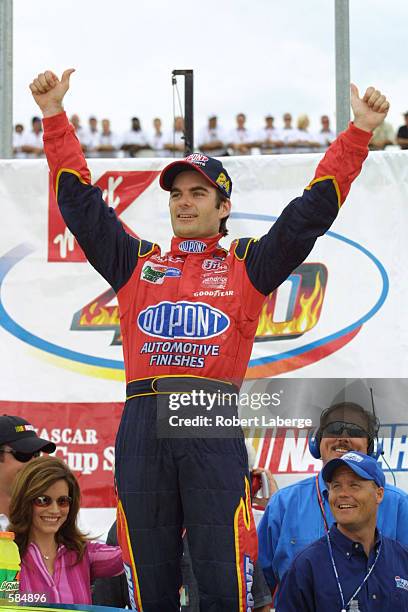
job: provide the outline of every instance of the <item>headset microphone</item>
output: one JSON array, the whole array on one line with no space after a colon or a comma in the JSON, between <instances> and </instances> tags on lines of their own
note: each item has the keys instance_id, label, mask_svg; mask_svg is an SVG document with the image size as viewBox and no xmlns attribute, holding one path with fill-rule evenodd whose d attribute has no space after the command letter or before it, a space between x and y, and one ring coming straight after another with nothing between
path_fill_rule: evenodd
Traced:
<instances>
[{"instance_id":1,"label":"headset microphone","mask_svg":"<svg viewBox=\"0 0 408 612\"><path fill-rule=\"evenodd\" d=\"M379 442L378 437L378 431L376 437L377 446L375 458L378 459L381 455L381 458L387 466L392 475L393 481L394 486L396 486L396 478L393 470L387 461L385 457L385 455L383 447L381 443ZM374 417L376 418L375 408L374 404L373 391L372 387L370 387L370 392L372 408Z\"/></svg>"}]
</instances>

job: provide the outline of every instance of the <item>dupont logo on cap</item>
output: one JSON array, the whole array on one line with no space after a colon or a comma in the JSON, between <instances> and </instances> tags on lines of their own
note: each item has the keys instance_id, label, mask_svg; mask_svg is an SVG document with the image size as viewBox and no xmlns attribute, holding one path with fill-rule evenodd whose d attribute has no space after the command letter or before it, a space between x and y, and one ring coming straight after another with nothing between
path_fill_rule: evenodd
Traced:
<instances>
[{"instance_id":1,"label":"dupont logo on cap","mask_svg":"<svg viewBox=\"0 0 408 612\"><path fill-rule=\"evenodd\" d=\"M163 189L167 191L172 191L173 183L178 174L187 170L193 170L198 172L204 176L222 195L228 199L231 197L232 187L232 181L227 171L219 160L199 153L194 153L183 159L173 162L163 169L160 176L160 184Z\"/></svg>"},{"instance_id":2,"label":"dupont logo on cap","mask_svg":"<svg viewBox=\"0 0 408 612\"><path fill-rule=\"evenodd\" d=\"M194 153L185 158L190 162L201 166L205 166L209 159L208 157L198 153Z\"/></svg>"}]
</instances>

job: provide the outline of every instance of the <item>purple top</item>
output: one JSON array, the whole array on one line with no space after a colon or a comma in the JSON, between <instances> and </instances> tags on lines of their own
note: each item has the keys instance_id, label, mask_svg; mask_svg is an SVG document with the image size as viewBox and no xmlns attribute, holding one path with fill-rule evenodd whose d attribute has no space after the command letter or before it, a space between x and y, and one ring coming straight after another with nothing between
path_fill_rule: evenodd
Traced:
<instances>
[{"instance_id":1,"label":"purple top","mask_svg":"<svg viewBox=\"0 0 408 612\"><path fill-rule=\"evenodd\" d=\"M54 572L51 576L38 547L34 542L29 545L22 559L20 579L20 594L27 593L45 594L47 603L80 604L91 604L91 582L96 578L117 576L124 571L120 547L94 542L88 542L82 559L79 563L75 563L77 559L77 553L68 549L63 545L59 546L54 565Z\"/></svg>"}]
</instances>

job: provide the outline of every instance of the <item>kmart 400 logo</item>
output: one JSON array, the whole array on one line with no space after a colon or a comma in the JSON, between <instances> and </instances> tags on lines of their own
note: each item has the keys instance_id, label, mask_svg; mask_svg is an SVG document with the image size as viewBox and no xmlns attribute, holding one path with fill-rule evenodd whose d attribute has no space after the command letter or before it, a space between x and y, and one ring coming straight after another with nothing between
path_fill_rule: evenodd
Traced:
<instances>
[{"instance_id":1,"label":"kmart 400 logo","mask_svg":"<svg viewBox=\"0 0 408 612\"><path fill-rule=\"evenodd\" d=\"M318 322L322 308L327 280L327 268L321 263L303 263L297 268L284 283L267 297L262 309L256 334L255 341L266 341L297 338L314 327ZM116 298L113 289L109 289L78 310L73 317L71 329L88 331L97 329L113 331L112 345L122 345L118 306L110 303Z\"/></svg>"},{"instance_id":2,"label":"kmart 400 logo","mask_svg":"<svg viewBox=\"0 0 408 612\"><path fill-rule=\"evenodd\" d=\"M327 270L324 265L317 263L304 263L295 270L283 285L268 296L262 309L256 335L256 341L296 338L313 328L318 322L322 308L327 280ZM115 172L105 172L95 184L102 190L102 195L108 205L113 207L118 217L148 188L158 175L159 171L141 171ZM118 305L109 305L115 298L114 290L109 289L89 302L74 314L71 329L88 331L97 329L113 331L112 345L122 344L119 322ZM49 201L48 261L59 262L85 262L86 258L76 241L65 225L57 205L51 184L50 183ZM136 235L125 223L124 228L131 234Z\"/></svg>"},{"instance_id":3,"label":"kmart 400 logo","mask_svg":"<svg viewBox=\"0 0 408 612\"><path fill-rule=\"evenodd\" d=\"M353 340L367 321L373 317L387 299L389 282L386 270L377 257L364 246L345 236L329 230L319 241L320 258L326 262L333 280L330 292L326 293L328 274L326 266L318 262L303 263L273 292L265 299L260 315L253 349L247 372L247 377L270 377L305 367L334 353ZM104 330L112 331L110 343L102 356L100 344L83 352L73 350L64 344L45 342L43 337L16 326L11 317L5 316L3 326L23 340L45 352L75 363L76 370L82 368L86 374L123 380L124 364L120 351L110 351L110 347L122 344L116 295L111 288L90 300L88 295L82 298L86 303L73 315L70 328L77 331ZM96 183L107 205L112 207L125 228L132 236L136 233L126 224L131 218L127 211L135 204L142 209L149 200L145 191L159 189L155 183L160 170L138 171L105 171ZM85 256L62 219L50 183L49 198L48 262L86 262ZM262 235L278 217L257 213L241 211L230 215L249 222L254 235ZM371 288L371 293L358 291L350 303L349 292L345 288L343 259L352 270L350 288L360 287L361 283ZM3 277L17 264L14 251L5 262ZM25 257L27 248L23 245L17 256ZM142 218L146 221L142 210Z\"/></svg>"}]
</instances>

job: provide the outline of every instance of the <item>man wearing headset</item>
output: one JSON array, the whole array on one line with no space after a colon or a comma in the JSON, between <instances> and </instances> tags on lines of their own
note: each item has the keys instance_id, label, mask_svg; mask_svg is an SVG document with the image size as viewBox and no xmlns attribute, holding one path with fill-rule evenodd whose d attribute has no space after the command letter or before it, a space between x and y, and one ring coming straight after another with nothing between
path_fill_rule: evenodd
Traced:
<instances>
[{"instance_id":1,"label":"man wearing headset","mask_svg":"<svg viewBox=\"0 0 408 612\"><path fill-rule=\"evenodd\" d=\"M347 610L371 612L390 609L394 612L402 612L408 610L408 549L396 541L383 535L377 527L377 513L384 499L385 476L379 464L374 458L358 452L351 451L327 463L322 471L323 480L328 483L330 507L336 522L324 536L304 549L295 559L283 579L276 612L343 612Z\"/></svg>"},{"instance_id":2,"label":"man wearing headset","mask_svg":"<svg viewBox=\"0 0 408 612\"><path fill-rule=\"evenodd\" d=\"M296 555L307 546L325 535L334 522L328 499L328 490L321 473L317 475L281 489L274 494L267 507L258 529L259 547L259 560L270 588L275 591ZM375 416L359 405L351 402L341 402L330 407L322 412L318 429L309 442L310 453L316 458L321 458L324 466L331 460L341 457L349 451L354 450L378 458L377 441L379 422ZM383 499L378 512L378 528L385 536L397 540L402 544L408 545L408 495L396 487L386 484Z\"/></svg>"}]
</instances>

